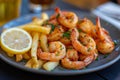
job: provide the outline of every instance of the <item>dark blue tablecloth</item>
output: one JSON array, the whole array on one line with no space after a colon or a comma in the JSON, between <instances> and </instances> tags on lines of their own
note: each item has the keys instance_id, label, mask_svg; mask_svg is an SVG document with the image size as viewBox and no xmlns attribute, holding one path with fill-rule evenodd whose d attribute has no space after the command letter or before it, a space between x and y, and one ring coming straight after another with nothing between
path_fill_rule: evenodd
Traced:
<instances>
[{"instance_id":1,"label":"dark blue tablecloth","mask_svg":"<svg viewBox=\"0 0 120 80\"><path fill-rule=\"evenodd\" d=\"M103 70L96 72L83 75L65 76L52 76L40 74L36 74L27 72L16 68L10 65L9 65L3 61L1 59L0 61L0 80L120 80L120 61L119 61L111 66ZM29 1L27 0L22 0L21 15L21 16L28 15L30 12L29 8L28 4L29 6ZM73 6L65 3L60 0L54 0L56 1L56 5L54 6L58 6L62 9L73 9L80 10L80 9ZM83 9L82 11L84 11Z\"/></svg>"}]
</instances>

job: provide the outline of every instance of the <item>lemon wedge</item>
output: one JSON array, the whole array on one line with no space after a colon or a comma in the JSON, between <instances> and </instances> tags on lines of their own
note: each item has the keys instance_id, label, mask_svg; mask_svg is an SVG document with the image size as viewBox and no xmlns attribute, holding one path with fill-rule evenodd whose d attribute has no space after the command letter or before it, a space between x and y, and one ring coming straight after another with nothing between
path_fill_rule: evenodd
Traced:
<instances>
[{"instance_id":1,"label":"lemon wedge","mask_svg":"<svg viewBox=\"0 0 120 80\"><path fill-rule=\"evenodd\" d=\"M7 30L6 30L3 32L2 33L0 37L1 41L0 39L1 44L1 48L5 51L9 53L16 54L23 54L28 51L31 47L32 41L32 39L29 33L28 34L25 30L17 28L11 28Z\"/></svg>"}]
</instances>

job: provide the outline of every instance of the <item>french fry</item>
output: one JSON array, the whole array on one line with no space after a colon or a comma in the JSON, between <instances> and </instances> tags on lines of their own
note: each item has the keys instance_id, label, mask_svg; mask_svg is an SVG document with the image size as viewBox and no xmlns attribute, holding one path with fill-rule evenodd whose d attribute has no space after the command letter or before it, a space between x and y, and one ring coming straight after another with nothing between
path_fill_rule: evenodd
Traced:
<instances>
[{"instance_id":1,"label":"french fry","mask_svg":"<svg viewBox=\"0 0 120 80\"><path fill-rule=\"evenodd\" d=\"M40 69L42 66L46 61L40 60L38 60L39 66Z\"/></svg>"},{"instance_id":2,"label":"french fry","mask_svg":"<svg viewBox=\"0 0 120 80\"><path fill-rule=\"evenodd\" d=\"M29 60L25 65L26 67L31 68L38 69L42 67L42 65L46 62L42 60L38 60L36 64L36 61L33 61L37 59L33 58Z\"/></svg>"},{"instance_id":3,"label":"french fry","mask_svg":"<svg viewBox=\"0 0 120 80\"><path fill-rule=\"evenodd\" d=\"M44 19L34 18L33 17L32 24L41 25L43 24L45 20Z\"/></svg>"},{"instance_id":4,"label":"french fry","mask_svg":"<svg viewBox=\"0 0 120 80\"><path fill-rule=\"evenodd\" d=\"M49 52L47 41L47 36L45 34L41 34L40 37L40 42L41 48L44 50L42 51Z\"/></svg>"},{"instance_id":5,"label":"french fry","mask_svg":"<svg viewBox=\"0 0 120 80\"><path fill-rule=\"evenodd\" d=\"M31 57L33 57L37 58L37 52L38 44L40 33L36 32L33 32L33 36L32 34L33 37L31 50Z\"/></svg>"},{"instance_id":6,"label":"french fry","mask_svg":"<svg viewBox=\"0 0 120 80\"><path fill-rule=\"evenodd\" d=\"M32 34L33 38L31 50L31 54L32 62L31 61L32 68L37 69L39 68L39 63L37 59L37 51L39 38L40 34L37 32L33 32L33 36Z\"/></svg>"},{"instance_id":7,"label":"french fry","mask_svg":"<svg viewBox=\"0 0 120 80\"><path fill-rule=\"evenodd\" d=\"M7 54L9 57L13 57L15 55L11 53L7 53Z\"/></svg>"},{"instance_id":8,"label":"french fry","mask_svg":"<svg viewBox=\"0 0 120 80\"><path fill-rule=\"evenodd\" d=\"M40 67L39 62L36 57L33 57L32 60L33 63L32 68L37 69L41 68Z\"/></svg>"},{"instance_id":9,"label":"french fry","mask_svg":"<svg viewBox=\"0 0 120 80\"><path fill-rule=\"evenodd\" d=\"M16 62L18 62L22 60L23 58L24 57L20 54L17 54L16 57Z\"/></svg>"},{"instance_id":10,"label":"french fry","mask_svg":"<svg viewBox=\"0 0 120 80\"><path fill-rule=\"evenodd\" d=\"M28 59L28 61L25 65L25 67L32 68L33 62L31 58L29 61Z\"/></svg>"},{"instance_id":11,"label":"french fry","mask_svg":"<svg viewBox=\"0 0 120 80\"><path fill-rule=\"evenodd\" d=\"M28 53L24 53L26 54L23 54L23 58L27 60L31 58L29 54L28 56Z\"/></svg>"},{"instance_id":12,"label":"french fry","mask_svg":"<svg viewBox=\"0 0 120 80\"><path fill-rule=\"evenodd\" d=\"M27 31L39 32L45 34L49 34L51 29L50 27L46 27L38 25L30 24L31 25L26 25L19 27Z\"/></svg>"},{"instance_id":13,"label":"french fry","mask_svg":"<svg viewBox=\"0 0 120 80\"><path fill-rule=\"evenodd\" d=\"M43 66L44 69L48 71L50 71L56 68L59 64L59 62L46 62Z\"/></svg>"},{"instance_id":14,"label":"french fry","mask_svg":"<svg viewBox=\"0 0 120 80\"><path fill-rule=\"evenodd\" d=\"M49 18L49 17L46 13L42 13L41 16L42 19L44 20L48 20Z\"/></svg>"}]
</instances>

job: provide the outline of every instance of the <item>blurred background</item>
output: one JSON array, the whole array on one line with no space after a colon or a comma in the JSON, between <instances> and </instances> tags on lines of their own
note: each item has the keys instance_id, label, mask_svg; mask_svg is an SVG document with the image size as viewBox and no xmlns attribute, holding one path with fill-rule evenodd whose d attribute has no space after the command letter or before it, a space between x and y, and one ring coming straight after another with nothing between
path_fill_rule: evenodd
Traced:
<instances>
[{"instance_id":1,"label":"blurred background","mask_svg":"<svg viewBox=\"0 0 120 80\"><path fill-rule=\"evenodd\" d=\"M108 14L109 13L109 17L111 12L114 12L114 13L112 13L112 16L110 16L117 19L118 18L118 20L120 20L120 11L119 10L120 10L120 6L119 5L120 5L120 0L0 0L0 26L4 25L7 22L14 19L27 14L26 15L31 13L40 13L41 11L51 10L51 9L54 9L57 6L60 7L61 9L68 9L69 8L69 9L76 9L72 7L76 7L78 11L78 9L82 11L92 12L93 10L97 9L98 10L104 12L105 15L107 13ZM107 9L108 9L109 6L109 9L110 9L110 13L109 12L105 12L108 11L108 10L105 9L105 10L103 6L100 8L99 6L103 5L103 4L108 3L110 2L110 4L109 5L108 4L107 5L104 5L106 9L106 6L107 6ZM114 7L110 7L113 6L113 5L116 4L117 6L119 6L118 9L116 10L117 12L114 12L115 10L112 11L112 9L116 9ZM67 6L66 4L68 4ZM71 5L71 6L68 5ZM119 16L119 19L118 16ZM115 3L113 4L113 3ZM73 6L71 7L71 6ZM117 13L118 12L118 14ZM119 14L119 15L118 14Z\"/></svg>"}]
</instances>

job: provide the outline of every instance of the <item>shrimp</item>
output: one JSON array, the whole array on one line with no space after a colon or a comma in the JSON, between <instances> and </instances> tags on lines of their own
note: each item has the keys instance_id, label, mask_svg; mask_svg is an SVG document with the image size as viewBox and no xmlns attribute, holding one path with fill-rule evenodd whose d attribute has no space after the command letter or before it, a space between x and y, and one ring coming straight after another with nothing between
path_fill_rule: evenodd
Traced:
<instances>
[{"instance_id":1,"label":"shrimp","mask_svg":"<svg viewBox=\"0 0 120 80\"><path fill-rule=\"evenodd\" d=\"M91 37L88 35L82 32L78 33L77 29L75 27L73 30L72 28L71 38L72 44L75 49L81 53L87 55L95 52L96 46L96 44L92 37ZM78 41L78 37L79 39L81 41Z\"/></svg>"},{"instance_id":2,"label":"shrimp","mask_svg":"<svg viewBox=\"0 0 120 80\"><path fill-rule=\"evenodd\" d=\"M65 37L64 37L60 39L60 43L61 41L64 45L68 46L66 45L71 45L71 40Z\"/></svg>"},{"instance_id":3,"label":"shrimp","mask_svg":"<svg viewBox=\"0 0 120 80\"><path fill-rule=\"evenodd\" d=\"M81 61L82 60L84 62L85 66L87 66L94 61L92 60L96 60L94 59L95 57L96 56L92 53L88 55L80 54L79 56Z\"/></svg>"},{"instance_id":4,"label":"shrimp","mask_svg":"<svg viewBox=\"0 0 120 80\"><path fill-rule=\"evenodd\" d=\"M74 49L68 49L66 55L67 56L63 59L61 61L62 66L68 69L81 69L85 67L85 63L82 61L78 61L79 56L78 55L77 51Z\"/></svg>"},{"instance_id":5,"label":"shrimp","mask_svg":"<svg viewBox=\"0 0 120 80\"><path fill-rule=\"evenodd\" d=\"M85 65L86 66L87 66L95 60L97 59L98 55L97 49L96 48L95 52L88 55L80 54L79 57L80 60L84 61Z\"/></svg>"},{"instance_id":6,"label":"shrimp","mask_svg":"<svg viewBox=\"0 0 120 80\"><path fill-rule=\"evenodd\" d=\"M38 53L37 53L39 58L43 60L57 61L58 61L65 57L66 53L66 49L64 45L65 44L60 43L62 42L56 41L54 42L50 42L49 47L49 51L51 52L46 52L38 51Z\"/></svg>"},{"instance_id":7,"label":"shrimp","mask_svg":"<svg viewBox=\"0 0 120 80\"><path fill-rule=\"evenodd\" d=\"M57 16L58 22L64 26L68 28L72 28L76 27L77 21L78 23L78 18L76 14L72 12L66 12L68 11L64 12L61 12L59 8L56 8L55 10L58 15Z\"/></svg>"},{"instance_id":8,"label":"shrimp","mask_svg":"<svg viewBox=\"0 0 120 80\"><path fill-rule=\"evenodd\" d=\"M73 61L77 61L79 57L78 54L78 52L74 49L67 49L66 57Z\"/></svg>"},{"instance_id":9,"label":"shrimp","mask_svg":"<svg viewBox=\"0 0 120 80\"><path fill-rule=\"evenodd\" d=\"M109 35L109 33L103 28L101 28L99 16L96 21L97 21L96 26L97 30L96 28L97 39L95 40L96 42L97 47L98 51L99 51L104 54L106 54L112 52L115 46L114 43Z\"/></svg>"},{"instance_id":10,"label":"shrimp","mask_svg":"<svg viewBox=\"0 0 120 80\"><path fill-rule=\"evenodd\" d=\"M52 31L54 32L51 32L48 36L48 41L56 41L60 39L63 35L64 30L63 29L60 25L59 27L54 27L56 28Z\"/></svg>"},{"instance_id":11,"label":"shrimp","mask_svg":"<svg viewBox=\"0 0 120 80\"><path fill-rule=\"evenodd\" d=\"M92 30L95 30L95 26L94 25L89 19L85 18L82 20L78 21L77 26L78 29L92 36L92 35L94 31Z\"/></svg>"}]
</instances>

